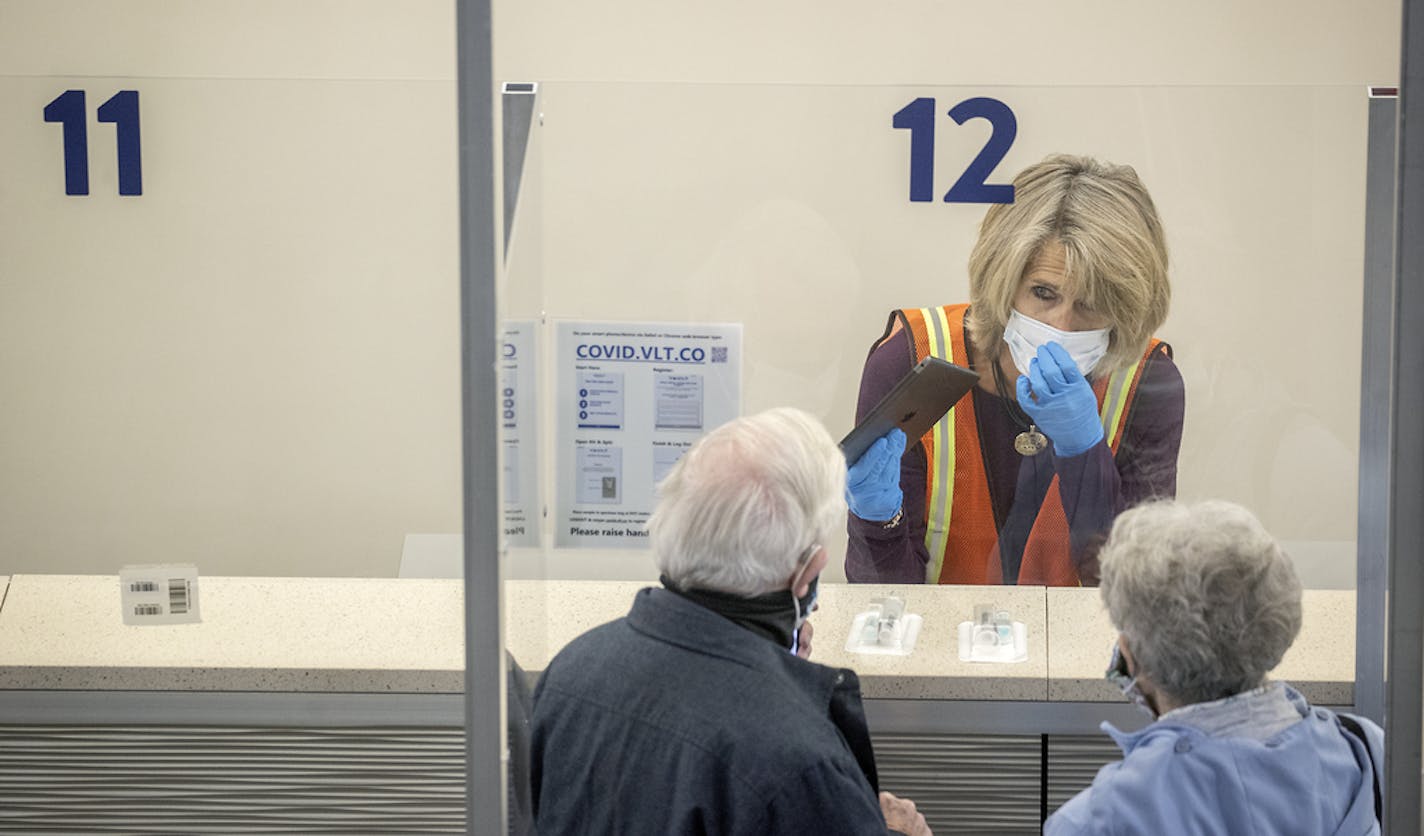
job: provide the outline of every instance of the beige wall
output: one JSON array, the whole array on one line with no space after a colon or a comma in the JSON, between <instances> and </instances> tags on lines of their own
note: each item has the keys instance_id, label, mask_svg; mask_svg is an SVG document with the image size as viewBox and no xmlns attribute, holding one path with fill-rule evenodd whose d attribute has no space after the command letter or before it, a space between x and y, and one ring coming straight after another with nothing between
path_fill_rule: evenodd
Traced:
<instances>
[{"instance_id":1,"label":"beige wall","mask_svg":"<svg viewBox=\"0 0 1424 836\"><path fill-rule=\"evenodd\" d=\"M1397 3L999 4L898 3L557 4L524 0L495 4L496 79L544 81L544 115L505 290L507 315L736 320L747 322L747 410L789 402L817 411L836 433L848 427L861 356L890 306L962 299L962 267L979 208L911 205L896 195L904 134L886 129L890 112L914 96L998 95L1019 112L1020 137L1000 174L1062 147L1134 163L1159 199L1173 247L1177 296L1168 328L1189 386L1183 495L1228 495L1256 506L1276 531L1328 565L1353 548L1357 419L1363 84L1397 79ZM6 405L0 442L0 572L111 572L124 563L194 559L207 574L392 575L405 532L455 531L460 526L458 292L453 12L449 2L0 2L0 330L0 373ZM112 127L93 122L92 109L123 88L141 90L146 195L115 196ZM88 90L92 196L63 196L58 126L40 120L45 103L71 86ZM643 555L517 554L520 573L612 575L647 572ZM945 172L983 141L942 121L940 155ZM1306 359L1281 348L1304 331L1316 338Z\"/></svg>"},{"instance_id":2,"label":"beige wall","mask_svg":"<svg viewBox=\"0 0 1424 836\"><path fill-rule=\"evenodd\" d=\"M325 3L10 2L0 5L0 146L7 156L0 179L0 367L5 403L0 455L0 572L112 572L125 563L195 561L206 574L393 575L405 531L459 529L460 501L457 203L452 17L449 4ZM59 126L41 121L44 104L70 87L88 92L91 195L64 196ZM140 91L145 194L117 197L113 126L95 122L94 110L118 88Z\"/></svg>"},{"instance_id":3,"label":"beige wall","mask_svg":"<svg viewBox=\"0 0 1424 836\"><path fill-rule=\"evenodd\" d=\"M1284 0L1123 3L1118 0L1030 0L1018 3L977 3L918 0L878 3L861 0L792 0L776 3L730 0L713 4L635 0L598 4L577 4L548 0L495 2L496 64L499 76L564 81L776 82L854 84L1239 84L1384 83L1397 78L1401 11L1397 1Z\"/></svg>"}]
</instances>

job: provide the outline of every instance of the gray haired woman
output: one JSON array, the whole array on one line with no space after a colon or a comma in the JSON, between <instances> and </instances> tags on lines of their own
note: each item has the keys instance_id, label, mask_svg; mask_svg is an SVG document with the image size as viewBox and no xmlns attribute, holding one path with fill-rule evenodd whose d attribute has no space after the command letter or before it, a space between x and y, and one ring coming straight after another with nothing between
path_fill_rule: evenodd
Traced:
<instances>
[{"instance_id":1,"label":"gray haired woman","mask_svg":"<svg viewBox=\"0 0 1424 836\"><path fill-rule=\"evenodd\" d=\"M1131 734L1103 725L1124 751L1124 758L1101 769L1093 783L1047 819L1045 834L1354 834L1378 833L1379 782L1382 769L1382 731L1371 721L1314 707L1286 683L1266 679L1295 639L1301 624L1301 585L1286 554L1250 511L1229 502L1213 501L1192 505L1158 501L1122 513L1101 552L1102 598L1119 635L1109 676L1157 720L1142 730Z\"/></svg>"}]
</instances>

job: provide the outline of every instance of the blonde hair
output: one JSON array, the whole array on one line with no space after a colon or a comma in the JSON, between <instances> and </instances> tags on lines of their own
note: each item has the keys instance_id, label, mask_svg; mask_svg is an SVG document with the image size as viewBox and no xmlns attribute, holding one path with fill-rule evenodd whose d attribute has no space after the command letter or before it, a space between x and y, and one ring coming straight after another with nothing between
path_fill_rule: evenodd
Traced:
<instances>
[{"instance_id":1,"label":"blonde hair","mask_svg":"<svg viewBox=\"0 0 1424 836\"><path fill-rule=\"evenodd\" d=\"M1131 166L1116 166L1085 156L1054 155L1019 172L1014 182L1015 200L1010 204L996 204L987 211L969 261L970 310L965 323L974 344L987 354L999 344L1025 270L1047 241L1059 241L1065 250L1066 289L1107 319L1111 332L1109 350L1092 375L1105 376L1136 361L1167 316L1170 300L1167 248L1163 229L1151 197Z\"/></svg>"}]
</instances>

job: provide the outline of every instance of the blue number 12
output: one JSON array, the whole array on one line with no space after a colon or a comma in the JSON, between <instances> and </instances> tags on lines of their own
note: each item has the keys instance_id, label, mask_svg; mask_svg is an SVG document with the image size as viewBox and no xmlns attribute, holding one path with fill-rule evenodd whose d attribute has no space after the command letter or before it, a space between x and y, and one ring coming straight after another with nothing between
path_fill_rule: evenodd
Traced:
<instances>
[{"instance_id":1,"label":"blue number 12","mask_svg":"<svg viewBox=\"0 0 1424 836\"><path fill-rule=\"evenodd\" d=\"M942 199L946 202L975 203L1012 203L1015 198L1013 184L988 184L987 178L1006 155L1016 136L1017 122L1013 111L1002 101L986 97L976 97L959 102L947 113L960 126L970 119L983 118L989 121L992 127L991 137ZM935 102L933 98L922 97L914 100L896 113L892 121L893 128L910 130L911 135L910 166L910 201L915 202L929 202L933 200L934 138Z\"/></svg>"}]
</instances>

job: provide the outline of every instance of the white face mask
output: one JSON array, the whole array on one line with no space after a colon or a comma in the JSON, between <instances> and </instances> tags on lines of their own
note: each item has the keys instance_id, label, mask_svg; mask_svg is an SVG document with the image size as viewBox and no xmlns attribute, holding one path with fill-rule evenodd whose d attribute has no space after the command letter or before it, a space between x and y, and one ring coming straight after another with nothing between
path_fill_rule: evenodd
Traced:
<instances>
[{"instance_id":1,"label":"white face mask","mask_svg":"<svg viewBox=\"0 0 1424 836\"><path fill-rule=\"evenodd\" d=\"M1083 375L1087 376L1108 351L1111 329L1101 329L1088 331L1063 331L1031 318L1013 310L1004 331L1003 339L1009 347L1016 367L1023 376L1028 374L1030 361L1035 358L1039 347L1049 342L1058 342L1074 360Z\"/></svg>"}]
</instances>

